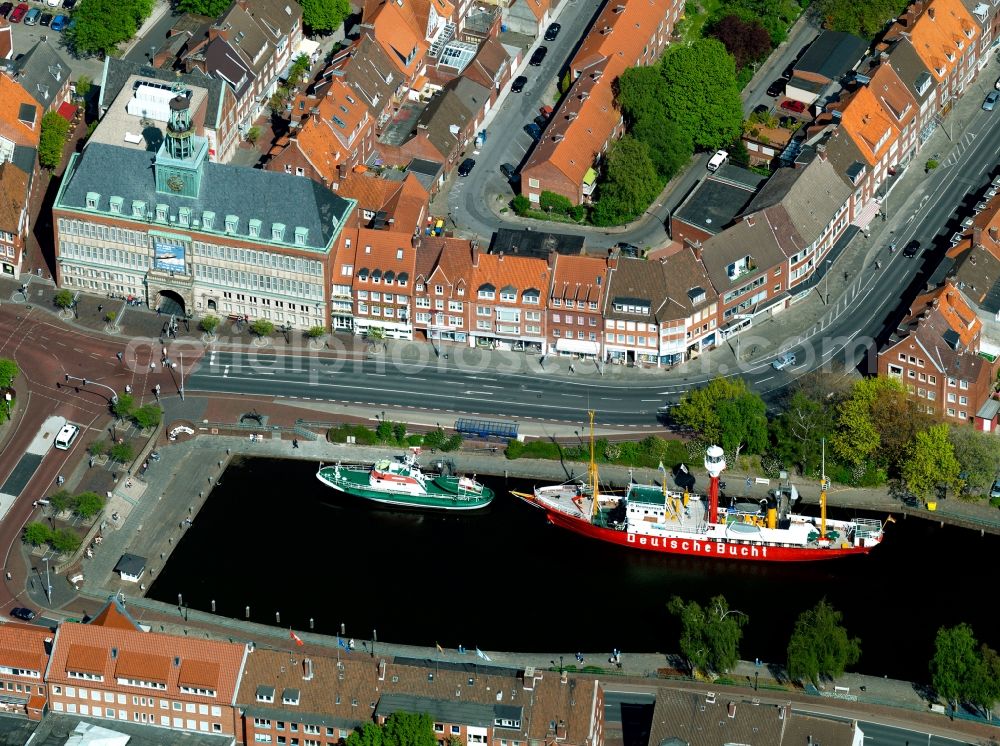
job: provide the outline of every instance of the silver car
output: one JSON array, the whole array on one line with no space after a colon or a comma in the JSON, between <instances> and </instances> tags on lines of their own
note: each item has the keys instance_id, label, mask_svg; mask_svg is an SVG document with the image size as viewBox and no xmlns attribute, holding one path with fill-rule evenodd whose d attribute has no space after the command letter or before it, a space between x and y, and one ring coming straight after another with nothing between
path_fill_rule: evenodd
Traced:
<instances>
[{"instance_id":1,"label":"silver car","mask_svg":"<svg viewBox=\"0 0 1000 746\"><path fill-rule=\"evenodd\" d=\"M774 360L771 365L776 370L782 370L796 363L796 356L790 352L786 352Z\"/></svg>"},{"instance_id":2,"label":"silver car","mask_svg":"<svg viewBox=\"0 0 1000 746\"><path fill-rule=\"evenodd\" d=\"M987 111L992 111L1000 98L1000 92L992 91L986 97L982 106L983 109Z\"/></svg>"}]
</instances>

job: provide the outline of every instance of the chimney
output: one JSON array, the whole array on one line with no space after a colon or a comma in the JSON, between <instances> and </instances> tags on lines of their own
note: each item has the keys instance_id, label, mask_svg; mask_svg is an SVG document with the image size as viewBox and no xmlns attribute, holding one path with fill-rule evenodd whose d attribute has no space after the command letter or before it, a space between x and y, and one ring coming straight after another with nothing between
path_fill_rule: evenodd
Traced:
<instances>
[{"instance_id":1,"label":"chimney","mask_svg":"<svg viewBox=\"0 0 1000 746\"><path fill-rule=\"evenodd\" d=\"M472 252L472 266L478 269L479 259L479 248L477 243L473 242L471 246ZM527 676L527 672L525 675ZM532 671L533 674L533 668Z\"/></svg>"},{"instance_id":2,"label":"chimney","mask_svg":"<svg viewBox=\"0 0 1000 746\"><path fill-rule=\"evenodd\" d=\"M826 145L821 143L816 145L816 152L819 159L823 161L826 161L828 157L826 153Z\"/></svg>"},{"instance_id":3,"label":"chimney","mask_svg":"<svg viewBox=\"0 0 1000 746\"><path fill-rule=\"evenodd\" d=\"M1000 227L996 226L991 226L989 229L989 234L991 239L995 242L1000 241Z\"/></svg>"},{"instance_id":4,"label":"chimney","mask_svg":"<svg viewBox=\"0 0 1000 746\"><path fill-rule=\"evenodd\" d=\"M932 6L927 9L927 13L929 18L933 20L935 19L935 8Z\"/></svg>"},{"instance_id":5,"label":"chimney","mask_svg":"<svg viewBox=\"0 0 1000 746\"><path fill-rule=\"evenodd\" d=\"M310 681L313 677L313 661L309 658L303 658L303 680Z\"/></svg>"}]
</instances>

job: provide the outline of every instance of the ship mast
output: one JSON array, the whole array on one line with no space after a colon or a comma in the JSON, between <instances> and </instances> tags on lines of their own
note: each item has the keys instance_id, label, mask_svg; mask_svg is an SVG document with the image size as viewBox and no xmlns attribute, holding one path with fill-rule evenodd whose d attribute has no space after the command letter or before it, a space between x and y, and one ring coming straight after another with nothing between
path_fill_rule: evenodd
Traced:
<instances>
[{"instance_id":1,"label":"ship mast","mask_svg":"<svg viewBox=\"0 0 1000 746\"><path fill-rule=\"evenodd\" d=\"M826 492L827 486L827 478L825 472L825 438L821 438L821 443L822 452L821 460L821 482L820 505L821 513L820 538L826 538L826 518L827 496Z\"/></svg>"},{"instance_id":2,"label":"ship mast","mask_svg":"<svg viewBox=\"0 0 1000 746\"><path fill-rule=\"evenodd\" d=\"M726 469L726 465L723 449L716 445L712 445L707 449L704 461L704 466L710 477L707 523L712 524L718 522L719 476Z\"/></svg>"},{"instance_id":3,"label":"ship mast","mask_svg":"<svg viewBox=\"0 0 1000 746\"><path fill-rule=\"evenodd\" d=\"M588 469L588 474L592 492L592 511L591 515L592 521L597 518L599 510L598 501L598 469L595 457L594 426L594 420L595 412L589 409L590 439L590 461Z\"/></svg>"}]
</instances>

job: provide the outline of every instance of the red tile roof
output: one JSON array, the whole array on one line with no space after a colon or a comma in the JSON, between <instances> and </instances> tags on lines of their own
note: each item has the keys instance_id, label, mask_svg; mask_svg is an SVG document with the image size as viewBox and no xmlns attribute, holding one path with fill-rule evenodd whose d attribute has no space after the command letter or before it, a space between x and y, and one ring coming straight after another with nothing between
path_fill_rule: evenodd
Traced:
<instances>
[{"instance_id":1,"label":"red tile roof","mask_svg":"<svg viewBox=\"0 0 1000 746\"><path fill-rule=\"evenodd\" d=\"M116 661L115 670L116 678L138 679L166 684L169 678L171 661L169 657L162 655L153 655L126 650L120 652ZM102 649L97 648L98 671L103 671L103 660L106 654Z\"/></svg>"},{"instance_id":2,"label":"red tile roof","mask_svg":"<svg viewBox=\"0 0 1000 746\"><path fill-rule=\"evenodd\" d=\"M0 73L0 137L10 140L16 144L37 148L39 143L42 113L37 103L23 87L5 74ZM34 127L30 126L20 119L21 106L28 106L33 109Z\"/></svg>"},{"instance_id":3,"label":"red tile roof","mask_svg":"<svg viewBox=\"0 0 1000 746\"><path fill-rule=\"evenodd\" d=\"M379 7L370 21L374 26L375 38L399 71L408 79L413 77L422 66L428 47L423 31L418 27L411 5L406 3L399 5L395 2L385 2Z\"/></svg>"},{"instance_id":4,"label":"red tile roof","mask_svg":"<svg viewBox=\"0 0 1000 746\"><path fill-rule=\"evenodd\" d=\"M120 629L139 630L140 628L136 622L125 612L119 607L119 603L115 598L111 598L100 612L87 623L91 625L96 626L110 627Z\"/></svg>"},{"instance_id":5,"label":"red tile roof","mask_svg":"<svg viewBox=\"0 0 1000 746\"><path fill-rule=\"evenodd\" d=\"M49 657L48 649L53 633L48 628L12 622L0 625L0 666L25 669L44 674Z\"/></svg>"},{"instance_id":6,"label":"red tile roof","mask_svg":"<svg viewBox=\"0 0 1000 746\"><path fill-rule=\"evenodd\" d=\"M960 0L932 0L925 6L921 3L913 3L884 36L889 41L907 34L914 49L937 81L946 78L970 48L975 49L981 31Z\"/></svg>"},{"instance_id":7,"label":"red tile roof","mask_svg":"<svg viewBox=\"0 0 1000 746\"><path fill-rule=\"evenodd\" d=\"M516 290L519 302L524 291L531 289L538 290L543 299L549 288L551 273L547 262L541 258L479 253L473 261L473 272L470 282L473 295L484 285L493 285L498 294L503 288L512 287Z\"/></svg>"},{"instance_id":8,"label":"red tile roof","mask_svg":"<svg viewBox=\"0 0 1000 746\"><path fill-rule=\"evenodd\" d=\"M600 303L607 280L607 263L606 259L581 255L556 255L550 297L557 298Z\"/></svg>"}]
</instances>

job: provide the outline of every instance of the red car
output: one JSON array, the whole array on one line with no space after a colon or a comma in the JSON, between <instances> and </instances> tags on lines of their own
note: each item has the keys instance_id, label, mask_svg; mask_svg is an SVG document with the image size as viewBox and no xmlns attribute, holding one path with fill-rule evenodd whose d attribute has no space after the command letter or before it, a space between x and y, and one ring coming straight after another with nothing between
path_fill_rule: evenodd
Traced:
<instances>
[{"instance_id":1,"label":"red car","mask_svg":"<svg viewBox=\"0 0 1000 746\"><path fill-rule=\"evenodd\" d=\"M779 105L783 108L798 113L805 111L805 104L801 101L786 99Z\"/></svg>"},{"instance_id":2,"label":"red car","mask_svg":"<svg viewBox=\"0 0 1000 746\"><path fill-rule=\"evenodd\" d=\"M30 9L29 4L21 2L13 11L10 16L9 21L13 23L19 23Z\"/></svg>"}]
</instances>

